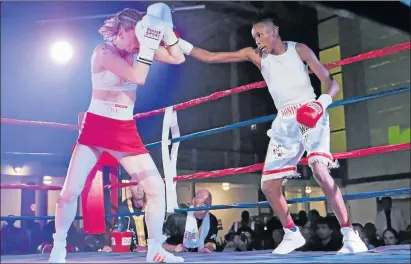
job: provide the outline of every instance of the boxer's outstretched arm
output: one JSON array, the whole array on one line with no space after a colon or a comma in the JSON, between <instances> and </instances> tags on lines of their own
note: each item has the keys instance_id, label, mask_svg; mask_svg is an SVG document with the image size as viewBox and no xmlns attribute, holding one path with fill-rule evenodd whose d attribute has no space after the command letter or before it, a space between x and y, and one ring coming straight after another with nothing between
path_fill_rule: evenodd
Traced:
<instances>
[{"instance_id":1,"label":"boxer's outstretched arm","mask_svg":"<svg viewBox=\"0 0 411 264\"><path fill-rule=\"evenodd\" d=\"M156 61L165 63L170 64L181 64L185 62L185 57L178 45L173 45L175 46L170 47L167 49L164 47L160 46L156 51L154 56L154 60Z\"/></svg>"},{"instance_id":2,"label":"boxer's outstretched arm","mask_svg":"<svg viewBox=\"0 0 411 264\"><path fill-rule=\"evenodd\" d=\"M307 63L310 68L327 88L327 94L334 98L338 94L339 90L339 85L322 63L318 59L312 50L307 46L305 44L297 43L296 48L297 52L302 60Z\"/></svg>"},{"instance_id":3,"label":"boxer's outstretched arm","mask_svg":"<svg viewBox=\"0 0 411 264\"><path fill-rule=\"evenodd\" d=\"M116 52L114 51L112 47L106 44L102 44L97 47L94 54L96 62L102 67L112 72L116 75L138 85L144 85L147 77L150 66L146 64L139 62L132 66Z\"/></svg>"},{"instance_id":4,"label":"boxer's outstretched arm","mask_svg":"<svg viewBox=\"0 0 411 264\"><path fill-rule=\"evenodd\" d=\"M203 62L210 63L227 63L236 62L249 61L251 57L251 55L255 51L250 47L238 50L239 51L229 52L211 52L194 46L189 55Z\"/></svg>"}]
</instances>

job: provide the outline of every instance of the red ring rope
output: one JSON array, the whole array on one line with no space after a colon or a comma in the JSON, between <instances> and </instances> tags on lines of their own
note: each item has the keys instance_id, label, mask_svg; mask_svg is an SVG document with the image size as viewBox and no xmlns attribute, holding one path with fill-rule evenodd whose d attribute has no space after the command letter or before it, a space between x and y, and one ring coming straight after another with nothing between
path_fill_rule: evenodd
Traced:
<instances>
[{"instance_id":1,"label":"red ring rope","mask_svg":"<svg viewBox=\"0 0 411 264\"><path fill-rule=\"evenodd\" d=\"M338 61L330 63L325 65L327 69L329 69L361 61L394 54L401 52L405 50L409 50L411 45L409 41L404 43L395 45L377 50L375 50L361 54ZM214 93L210 95L178 104L174 106L174 110L180 110L200 104L209 101L218 99L230 95L254 89L262 88L266 87L266 82L259 82L253 83L227 90ZM69 129L74 130L78 130L80 126L75 125L52 122L30 121L7 118L1 118L1 123L13 124L36 125ZM162 108L143 113L139 113L134 116L135 119L156 115L165 112L165 108Z\"/></svg>"},{"instance_id":2,"label":"red ring rope","mask_svg":"<svg viewBox=\"0 0 411 264\"><path fill-rule=\"evenodd\" d=\"M211 171L194 173L194 174L178 176L173 179L176 181L180 181L196 179L200 179L220 177L237 174L248 173L259 171L263 170L264 163L259 163L248 166L236 168L231 168L220 170ZM410 143L403 143L394 145L380 146L346 152L336 153L332 155L336 159L346 159L357 158L366 156L398 151L406 150L410 149L411 145ZM62 187L58 186L38 185L14 184L7 184L3 185L0 185L0 189L20 189L43 190L61 190ZM127 183L118 183L111 185L109 184L104 186L104 188L119 188L124 187L131 186L137 183L132 181ZM302 158L299 163L301 165L307 165L307 158Z\"/></svg>"}]
</instances>

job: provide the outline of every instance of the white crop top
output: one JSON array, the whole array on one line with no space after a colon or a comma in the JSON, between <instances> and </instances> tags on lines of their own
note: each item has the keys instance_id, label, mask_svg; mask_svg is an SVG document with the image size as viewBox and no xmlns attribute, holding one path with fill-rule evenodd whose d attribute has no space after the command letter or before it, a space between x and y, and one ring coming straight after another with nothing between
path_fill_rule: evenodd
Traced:
<instances>
[{"instance_id":1,"label":"white crop top","mask_svg":"<svg viewBox=\"0 0 411 264\"><path fill-rule=\"evenodd\" d=\"M308 70L308 66L305 65L298 54L295 48L296 43L288 41L287 44L287 51L281 55L263 54L261 65L261 71L277 109L283 108L284 106L297 104L312 100L315 100L316 96L309 77Z\"/></svg>"},{"instance_id":2,"label":"white crop top","mask_svg":"<svg viewBox=\"0 0 411 264\"><path fill-rule=\"evenodd\" d=\"M136 90L137 88L137 84L132 83L118 76L112 72L108 70L104 70L104 71L96 73L91 72L92 84L92 89L95 90L118 91L129 91ZM108 45L112 45L111 43L107 43ZM93 62L92 64L92 69L93 67ZM133 59L133 63L134 65L134 61Z\"/></svg>"}]
</instances>

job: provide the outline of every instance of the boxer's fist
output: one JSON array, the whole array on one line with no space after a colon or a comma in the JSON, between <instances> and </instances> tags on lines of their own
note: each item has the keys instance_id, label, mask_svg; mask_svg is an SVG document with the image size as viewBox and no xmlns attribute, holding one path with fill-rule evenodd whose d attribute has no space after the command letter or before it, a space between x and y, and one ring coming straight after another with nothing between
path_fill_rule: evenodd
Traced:
<instances>
[{"instance_id":1,"label":"boxer's fist","mask_svg":"<svg viewBox=\"0 0 411 264\"><path fill-rule=\"evenodd\" d=\"M161 41L163 37L165 30L165 26L162 20L154 16L145 15L142 20L138 22L135 28L135 32L138 40L140 44L140 50L138 55L137 60L138 61L151 65L154 57L155 52L159 47Z\"/></svg>"},{"instance_id":2,"label":"boxer's fist","mask_svg":"<svg viewBox=\"0 0 411 264\"><path fill-rule=\"evenodd\" d=\"M171 10L168 5L167 5L163 3L157 3L150 5L147 9L147 15L154 16L162 20L163 21L165 26L165 30L163 38L164 44L168 46L172 46L176 44L178 41L178 39L176 35L173 30L174 27L172 17Z\"/></svg>"},{"instance_id":3,"label":"boxer's fist","mask_svg":"<svg viewBox=\"0 0 411 264\"><path fill-rule=\"evenodd\" d=\"M305 126L309 128L314 128L316 125L318 121L322 116L323 115L326 108L331 104L332 100L331 96L324 94L326 95L321 95L319 99L316 101L308 103L300 107L297 111L296 118L298 123Z\"/></svg>"}]
</instances>

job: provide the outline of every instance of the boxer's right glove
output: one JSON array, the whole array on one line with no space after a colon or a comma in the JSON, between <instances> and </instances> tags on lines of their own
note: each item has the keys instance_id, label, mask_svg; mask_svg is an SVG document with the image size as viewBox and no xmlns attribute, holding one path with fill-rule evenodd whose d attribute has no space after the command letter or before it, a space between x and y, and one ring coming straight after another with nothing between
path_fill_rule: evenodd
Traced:
<instances>
[{"instance_id":1,"label":"boxer's right glove","mask_svg":"<svg viewBox=\"0 0 411 264\"><path fill-rule=\"evenodd\" d=\"M163 21L156 17L147 14L142 20L138 22L135 28L135 33L140 44L140 48L139 53L137 57L137 61L150 65L152 64L155 52L159 47L161 41L164 35L165 30L165 26Z\"/></svg>"},{"instance_id":2,"label":"boxer's right glove","mask_svg":"<svg viewBox=\"0 0 411 264\"><path fill-rule=\"evenodd\" d=\"M306 104L300 107L297 111L296 116L297 122L309 128L314 128L316 125L318 121L322 116L327 108L332 102L332 98L329 94L324 94L319 97L317 101L314 101Z\"/></svg>"}]
</instances>

